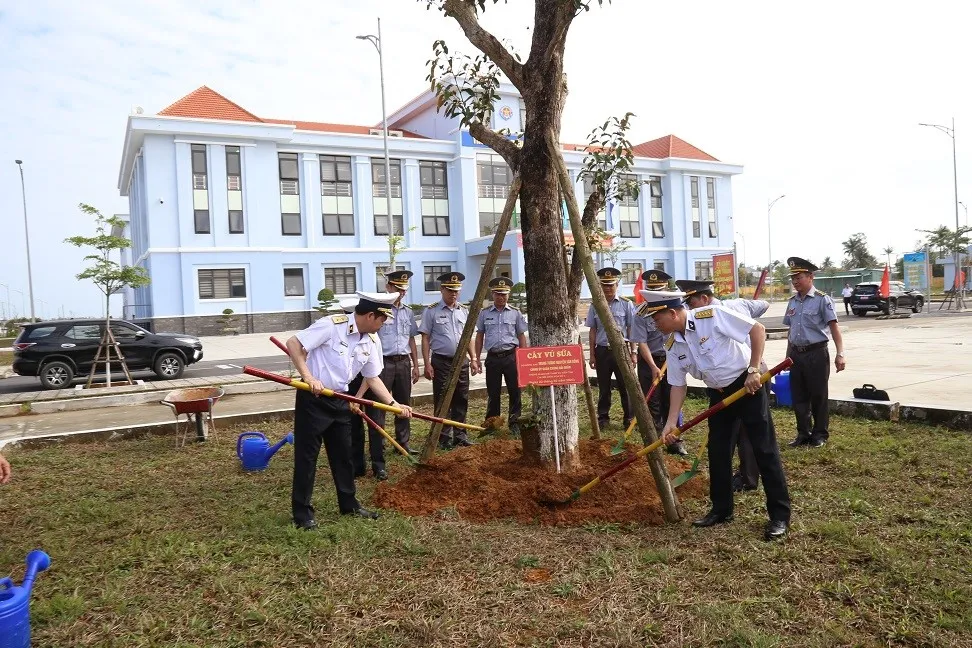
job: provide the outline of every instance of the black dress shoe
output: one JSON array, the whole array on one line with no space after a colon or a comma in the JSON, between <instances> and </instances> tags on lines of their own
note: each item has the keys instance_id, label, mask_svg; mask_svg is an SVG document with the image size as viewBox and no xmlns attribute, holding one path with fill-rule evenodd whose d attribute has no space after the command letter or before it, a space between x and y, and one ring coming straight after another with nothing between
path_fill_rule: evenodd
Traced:
<instances>
[{"instance_id":1,"label":"black dress shoe","mask_svg":"<svg viewBox=\"0 0 972 648\"><path fill-rule=\"evenodd\" d=\"M388 477L387 471L384 469L374 470L374 476L376 480L381 481L387 481Z\"/></svg>"},{"instance_id":2,"label":"black dress shoe","mask_svg":"<svg viewBox=\"0 0 972 648\"><path fill-rule=\"evenodd\" d=\"M711 512L704 517L692 522L693 526L702 528L709 527L720 524L727 523L733 520L733 514L722 514Z\"/></svg>"},{"instance_id":3,"label":"black dress shoe","mask_svg":"<svg viewBox=\"0 0 972 648\"><path fill-rule=\"evenodd\" d=\"M318 526L315 520L311 519L312 520L299 521L295 521L294 524L296 528L307 531L316 530Z\"/></svg>"},{"instance_id":4,"label":"black dress shoe","mask_svg":"<svg viewBox=\"0 0 972 648\"><path fill-rule=\"evenodd\" d=\"M466 438L461 439L455 439L453 447L468 447L476 445L476 443Z\"/></svg>"},{"instance_id":5,"label":"black dress shoe","mask_svg":"<svg viewBox=\"0 0 972 648\"><path fill-rule=\"evenodd\" d=\"M440 441L438 445L439 450L448 451L452 449L453 445L451 439L447 439L449 440Z\"/></svg>"},{"instance_id":6,"label":"black dress shoe","mask_svg":"<svg viewBox=\"0 0 972 648\"><path fill-rule=\"evenodd\" d=\"M795 439L787 444L789 447L794 448L810 444L810 437L797 436Z\"/></svg>"},{"instance_id":7,"label":"black dress shoe","mask_svg":"<svg viewBox=\"0 0 972 648\"><path fill-rule=\"evenodd\" d=\"M610 421L608 420L599 420L598 423L599 428L603 430L603 429L607 429L610 425Z\"/></svg>"},{"instance_id":8,"label":"black dress shoe","mask_svg":"<svg viewBox=\"0 0 972 648\"><path fill-rule=\"evenodd\" d=\"M376 512L370 511L361 507L359 507L353 510L342 512L342 515L350 515L366 519L375 520L379 518L379 514Z\"/></svg>"},{"instance_id":9,"label":"black dress shoe","mask_svg":"<svg viewBox=\"0 0 972 648\"><path fill-rule=\"evenodd\" d=\"M682 456L688 456L689 454L682 441L677 441L671 444L666 447L666 453Z\"/></svg>"},{"instance_id":10,"label":"black dress shoe","mask_svg":"<svg viewBox=\"0 0 972 648\"><path fill-rule=\"evenodd\" d=\"M783 538L788 533L788 523L783 521L774 521L770 520L765 527L764 538L767 541L771 541Z\"/></svg>"},{"instance_id":11,"label":"black dress shoe","mask_svg":"<svg viewBox=\"0 0 972 648\"><path fill-rule=\"evenodd\" d=\"M809 441L809 445L813 448L819 448L824 446L827 442L827 440L821 437L814 437Z\"/></svg>"}]
</instances>

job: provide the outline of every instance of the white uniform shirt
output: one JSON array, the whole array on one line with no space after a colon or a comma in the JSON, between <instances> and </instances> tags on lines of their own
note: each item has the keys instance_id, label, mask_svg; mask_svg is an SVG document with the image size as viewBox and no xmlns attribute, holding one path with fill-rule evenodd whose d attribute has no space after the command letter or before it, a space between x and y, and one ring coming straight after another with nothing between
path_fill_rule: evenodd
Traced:
<instances>
[{"instance_id":1,"label":"white uniform shirt","mask_svg":"<svg viewBox=\"0 0 972 648\"><path fill-rule=\"evenodd\" d=\"M754 319L758 319L769 309L769 302L762 300L754 300L738 298L723 300L713 298L710 303L713 305L721 305L740 314L748 316Z\"/></svg>"},{"instance_id":2,"label":"white uniform shirt","mask_svg":"<svg viewBox=\"0 0 972 648\"><path fill-rule=\"evenodd\" d=\"M674 333L671 345L667 348L668 380L672 386L686 386L686 374L700 379L710 388L721 389L735 381L749 366L751 351L749 334L756 321L722 306L711 306L687 311L686 331Z\"/></svg>"},{"instance_id":3,"label":"white uniform shirt","mask_svg":"<svg viewBox=\"0 0 972 648\"><path fill-rule=\"evenodd\" d=\"M353 316L341 315L324 316L305 330L297 332L296 336L307 353L307 365L312 375L327 388L337 392L346 392L351 381L359 372L366 378L378 377L383 369L382 349L378 336L374 334L363 335L356 331Z\"/></svg>"}]
</instances>

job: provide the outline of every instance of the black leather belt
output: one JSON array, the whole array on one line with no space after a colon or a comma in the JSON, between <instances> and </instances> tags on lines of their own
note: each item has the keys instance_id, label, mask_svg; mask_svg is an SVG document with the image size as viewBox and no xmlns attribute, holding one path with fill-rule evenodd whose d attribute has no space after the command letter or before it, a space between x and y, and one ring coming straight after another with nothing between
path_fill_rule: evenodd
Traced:
<instances>
[{"instance_id":1,"label":"black leather belt","mask_svg":"<svg viewBox=\"0 0 972 648\"><path fill-rule=\"evenodd\" d=\"M821 342L815 343L808 345L802 346L790 345L790 349L799 353L805 353L817 349L826 347L829 341L823 341Z\"/></svg>"},{"instance_id":2,"label":"black leather belt","mask_svg":"<svg viewBox=\"0 0 972 648\"><path fill-rule=\"evenodd\" d=\"M509 349L501 351L488 351L488 357L499 358L505 357L515 353L517 347L514 347Z\"/></svg>"},{"instance_id":3,"label":"black leather belt","mask_svg":"<svg viewBox=\"0 0 972 648\"><path fill-rule=\"evenodd\" d=\"M406 354L401 354L399 355L388 355L384 356L384 362L401 362L410 359L410 355Z\"/></svg>"}]
</instances>

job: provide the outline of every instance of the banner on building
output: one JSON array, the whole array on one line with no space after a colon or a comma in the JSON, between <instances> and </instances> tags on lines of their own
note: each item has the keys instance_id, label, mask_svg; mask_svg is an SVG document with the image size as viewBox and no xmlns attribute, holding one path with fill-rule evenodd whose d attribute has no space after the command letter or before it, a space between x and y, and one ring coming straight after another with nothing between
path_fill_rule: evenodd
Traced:
<instances>
[{"instance_id":1,"label":"banner on building","mask_svg":"<svg viewBox=\"0 0 972 648\"><path fill-rule=\"evenodd\" d=\"M712 259L713 275L714 284L713 289L715 294L721 296L731 295L736 293L735 269L735 261L733 252L725 254L713 255Z\"/></svg>"},{"instance_id":2,"label":"banner on building","mask_svg":"<svg viewBox=\"0 0 972 648\"><path fill-rule=\"evenodd\" d=\"M916 252L903 254L904 279L905 287L909 290L918 290L925 294L929 294L929 279L930 275L928 255L924 252Z\"/></svg>"}]
</instances>

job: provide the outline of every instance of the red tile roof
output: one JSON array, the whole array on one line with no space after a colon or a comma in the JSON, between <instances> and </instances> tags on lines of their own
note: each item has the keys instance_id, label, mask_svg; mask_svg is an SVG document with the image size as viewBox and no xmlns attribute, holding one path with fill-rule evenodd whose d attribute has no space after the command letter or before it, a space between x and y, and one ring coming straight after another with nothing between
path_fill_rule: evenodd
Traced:
<instances>
[{"instance_id":1,"label":"red tile roof","mask_svg":"<svg viewBox=\"0 0 972 648\"><path fill-rule=\"evenodd\" d=\"M645 157L661 159L670 158L679 158L712 161L718 161L716 158L679 138L673 135L668 135L663 137L633 146L632 151L636 157Z\"/></svg>"},{"instance_id":2,"label":"red tile roof","mask_svg":"<svg viewBox=\"0 0 972 648\"><path fill-rule=\"evenodd\" d=\"M251 122L261 122L262 120L248 111L206 86L202 86L196 90L180 99L157 114L167 116Z\"/></svg>"},{"instance_id":3,"label":"red tile roof","mask_svg":"<svg viewBox=\"0 0 972 648\"><path fill-rule=\"evenodd\" d=\"M165 116L251 122L272 124L291 125L300 130L335 133L358 134L368 135L373 127L359 125L339 124L293 120L271 119L260 118L206 86L201 87L162 110L157 114ZM406 138L426 138L410 131L401 131Z\"/></svg>"}]
</instances>

